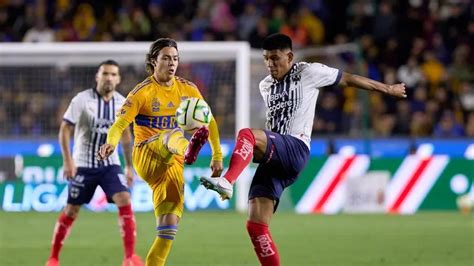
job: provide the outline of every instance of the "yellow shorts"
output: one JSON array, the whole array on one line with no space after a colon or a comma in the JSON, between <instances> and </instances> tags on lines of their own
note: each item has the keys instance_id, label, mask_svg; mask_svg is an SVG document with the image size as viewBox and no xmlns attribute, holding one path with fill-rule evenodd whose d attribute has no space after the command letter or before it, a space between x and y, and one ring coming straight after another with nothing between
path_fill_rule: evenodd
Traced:
<instances>
[{"instance_id":1,"label":"yellow shorts","mask_svg":"<svg viewBox=\"0 0 474 266\"><path fill-rule=\"evenodd\" d=\"M149 185L153 192L153 199L155 214L158 218L160 215L173 213L182 218L184 206L184 175L183 177L184 164L182 156L172 155L166 148L159 139L139 147L135 146L133 152L133 165L138 175Z\"/></svg>"}]
</instances>

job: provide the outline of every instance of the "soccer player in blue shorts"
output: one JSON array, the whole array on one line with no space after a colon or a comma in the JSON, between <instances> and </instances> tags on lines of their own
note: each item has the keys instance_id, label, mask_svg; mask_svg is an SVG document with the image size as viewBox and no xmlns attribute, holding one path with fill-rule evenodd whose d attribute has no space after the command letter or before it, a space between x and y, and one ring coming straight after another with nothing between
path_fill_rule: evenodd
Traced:
<instances>
[{"instance_id":1,"label":"soccer player in blue shorts","mask_svg":"<svg viewBox=\"0 0 474 266\"><path fill-rule=\"evenodd\" d=\"M97 83L96 87L79 92L72 100L63 117L63 121L60 127L59 138L63 159L63 165L64 177L69 179L67 204L57 220L54 231L50 255L46 264L48 266L54 266L59 265L59 254L64 241L68 234L77 216L82 204L89 203L97 187L101 186L106 195L109 202L113 202L118 206L119 225L125 251L123 265L131 266L144 265L139 256L134 253L135 245L136 227L134 215L131 206L130 194L127 190L133 181L131 134L128 129L122 138L122 145L125 161L125 176L122 170L117 151L105 160L99 161L95 158L100 146L106 142L108 128L114 123L115 114L119 112L126 99L121 94L115 91L117 86L120 82L119 64L112 60L106 60L99 65L95 78ZM70 149L70 139L74 133L74 144L72 156Z\"/></svg>"},{"instance_id":2,"label":"soccer player in blue shorts","mask_svg":"<svg viewBox=\"0 0 474 266\"><path fill-rule=\"evenodd\" d=\"M217 191L224 200L232 197L233 191L232 186L238 177L251 160L259 164L249 190L249 215L247 223L247 230L261 265L268 266L277 266L281 264L279 254L268 227L271 219L278 206L280 196L285 188L294 183L309 158L310 141L316 103L320 88L333 85L351 86L373 91L378 91L392 96L404 98L406 94L404 84L387 85L364 77L344 72L319 63L293 62L294 57L291 38L283 34L278 33L268 36L263 42L263 57L270 74L260 82L259 88L266 106L266 130L245 128L239 131L231 158L228 171L221 177L201 177L201 183L209 189Z\"/></svg>"}]
</instances>

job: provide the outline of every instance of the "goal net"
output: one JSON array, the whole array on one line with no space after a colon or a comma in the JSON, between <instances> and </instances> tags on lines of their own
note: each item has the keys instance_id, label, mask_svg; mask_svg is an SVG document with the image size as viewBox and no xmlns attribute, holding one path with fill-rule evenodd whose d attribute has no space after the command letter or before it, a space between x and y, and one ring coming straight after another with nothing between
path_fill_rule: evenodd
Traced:
<instances>
[{"instance_id":1,"label":"goal net","mask_svg":"<svg viewBox=\"0 0 474 266\"><path fill-rule=\"evenodd\" d=\"M71 98L80 91L95 86L95 74L99 63L108 59L116 60L121 66L122 82L118 89L125 97L131 89L145 78L145 55L149 48L150 43L42 43L36 44L23 43L19 44L0 44L0 134L0 138L55 138L64 112ZM220 127L221 137L226 138L233 138L236 128L248 127L249 79L249 45L244 42L214 42L210 43L184 42L179 44L180 60L177 75L190 80L196 84L211 107Z\"/></svg>"}]
</instances>

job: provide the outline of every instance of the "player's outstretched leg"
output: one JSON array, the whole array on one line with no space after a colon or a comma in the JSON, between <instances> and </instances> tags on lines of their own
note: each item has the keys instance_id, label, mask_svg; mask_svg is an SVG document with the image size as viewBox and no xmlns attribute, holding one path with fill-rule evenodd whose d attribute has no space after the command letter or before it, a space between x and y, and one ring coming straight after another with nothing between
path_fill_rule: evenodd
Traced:
<instances>
[{"instance_id":1,"label":"player's outstretched leg","mask_svg":"<svg viewBox=\"0 0 474 266\"><path fill-rule=\"evenodd\" d=\"M153 244L148 253L146 260L146 266L161 266L165 265L166 260L171 249L172 244L177 232L177 225L167 225L165 226L159 226L156 228L157 232L157 236L155 239Z\"/></svg>"},{"instance_id":2,"label":"player's outstretched leg","mask_svg":"<svg viewBox=\"0 0 474 266\"><path fill-rule=\"evenodd\" d=\"M189 165L194 163L195 162L200 151L203 146L207 141L209 136L209 130L204 126L194 132L184 153L184 162Z\"/></svg>"},{"instance_id":3,"label":"player's outstretched leg","mask_svg":"<svg viewBox=\"0 0 474 266\"><path fill-rule=\"evenodd\" d=\"M65 210L61 212L61 213L56 222L53 234L53 238L49 257L47 263L46 261L46 266L55 266L59 265L59 254L65 240L69 234L71 228L75 219L76 214L72 215L67 215L67 211L70 214L71 211L68 211L68 208L75 208L67 205ZM80 206L77 207L80 208Z\"/></svg>"},{"instance_id":4,"label":"player's outstretched leg","mask_svg":"<svg viewBox=\"0 0 474 266\"><path fill-rule=\"evenodd\" d=\"M224 175L223 177L200 177L201 184L207 188L213 190L217 192L221 195L222 199L229 199L233 196L233 191L232 184L236 181L238 177L251 161L253 157L254 149L255 144L256 146L256 139L251 129L249 128L244 128L239 131L236 141L236 144L231 157L228 171Z\"/></svg>"},{"instance_id":5,"label":"player's outstretched leg","mask_svg":"<svg viewBox=\"0 0 474 266\"><path fill-rule=\"evenodd\" d=\"M222 200L230 199L232 197L233 193L233 189L232 184L231 184L223 177L200 177L200 182L202 185L208 189L213 190L220 194Z\"/></svg>"}]
</instances>

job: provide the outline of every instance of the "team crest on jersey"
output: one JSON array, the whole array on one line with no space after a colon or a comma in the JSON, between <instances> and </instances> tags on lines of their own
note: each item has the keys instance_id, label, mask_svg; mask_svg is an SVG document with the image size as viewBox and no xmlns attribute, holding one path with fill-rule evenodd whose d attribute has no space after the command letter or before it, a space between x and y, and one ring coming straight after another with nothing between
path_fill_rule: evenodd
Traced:
<instances>
[{"instance_id":1,"label":"team crest on jersey","mask_svg":"<svg viewBox=\"0 0 474 266\"><path fill-rule=\"evenodd\" d=\"M153 98L152 103L152 112L159 112L160 110L160 103L157 98Z\"/></svg>"},{"instance_id":2,"label":"team crest on jersey","mask_svg":"<svg viewBox=\"0 0 474 266\"><path fill-rule=\"evenodd\" d=\"M291 78L292 82L294 82L296 86L296 84L301 80L301 75L299 74L295 75L294 74Z\"/></svg>"}]
</instances>

